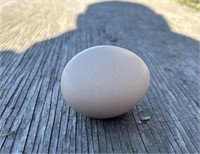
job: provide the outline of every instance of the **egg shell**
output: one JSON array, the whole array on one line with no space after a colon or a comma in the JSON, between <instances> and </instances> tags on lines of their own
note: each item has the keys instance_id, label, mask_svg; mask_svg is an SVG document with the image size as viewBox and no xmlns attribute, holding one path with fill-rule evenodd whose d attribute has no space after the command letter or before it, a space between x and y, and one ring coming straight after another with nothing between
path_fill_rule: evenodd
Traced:
<instances>
[{"instance_id":1,"label":"egg shell","mask_svg":"<svg viewBox=\"0 0 200 154\"><path fill-rule=\"evenodd\" d=\"M127 112L133 108L144 96L149 86L150 80L150 74L148 68L141 58L132 52L126 49L115 46L104 45L100 46L97 46L86 49L79 53L71 59L65 67L61 79L61 89L63 96L65 100L74 110L83 114L89 117L98 118L109 118L113 117L118 116Z\"/></svg>"}]
</instances>

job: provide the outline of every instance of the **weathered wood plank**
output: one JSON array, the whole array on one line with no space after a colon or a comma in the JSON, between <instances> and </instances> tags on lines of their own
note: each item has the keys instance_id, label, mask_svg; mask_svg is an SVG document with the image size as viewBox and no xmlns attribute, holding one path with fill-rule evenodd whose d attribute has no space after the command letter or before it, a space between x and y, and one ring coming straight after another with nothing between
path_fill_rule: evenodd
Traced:
<instances>
[{"instance_id":1,"label":"weathered wood plank","mask_svg":"<svg viewBox=\"0 0 200 154\"><path fill-rule=\"evenodd\" d=\"M127 2L113 2L83 1L77 2L65 0L61 1L33 1L28 2L22 1L3 5L3 22L0 27L2 34L0 48L0 101L0 153L200 153L199 120L200 116L199 101L199 40L195 39L196 35L192 29L197 29L198 25L193 22L197 16L192 10L186 11L178 4L169 2L147 1L142 2L131 0ZM128 113L119 117L105 120L92 119L75 112L63 99L60 87L60 79L64 67L71 58L84 49L101 44L117 45L131 50L141 57L149 67L151 74L151 85L144 99ZM184 27L179 23L186 24L184 21L192 21L187 24L191 33L186 32ZM180 34L169 28L180 28L184 33ZM179 8L174 10L174 14L169 13L171 8ZM190 13L194 18L192 19L184 13ZM142 120L145 116L150 116L149 120ZM180 16L185 20L180 21Z\"/></svg>"}]
</instances>

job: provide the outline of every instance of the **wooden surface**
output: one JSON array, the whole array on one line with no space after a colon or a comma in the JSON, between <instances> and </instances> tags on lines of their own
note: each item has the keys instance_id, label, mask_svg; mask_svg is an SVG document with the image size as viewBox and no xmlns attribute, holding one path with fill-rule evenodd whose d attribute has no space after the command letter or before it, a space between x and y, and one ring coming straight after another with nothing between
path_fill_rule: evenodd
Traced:
<instances>
[{"instance_id":1,"label":"wooden surface","mask_svg":"<svg viewBox=\"0 0 200 154\"><path fill-rule=\"evenodd\" d=\"M8 1L2 4L2 22L0 26L2 34L1 40L0 93L0 153L114 153L184 153L200 153L199 116L199 40L173 32L170 28L168 23L163 16L156 13L147 6L130 2L109 2L85 1L75 2L62 0L55 2L46 1L26 2ZM134 52L144 60L151 72L151 84L146 96L138 105L126 114L112 119L104 120L91 119L73 111L63 99L60 89L60 79L63 68L71 58L83 49L100 44L109 44L124 47ZM177 10L182 9L178 4L166 4L166 8L177 6ZM151 116L148 121L141 120L147 116ZM178 16L186 18L186 16L179 14ZM190 23L191 27L196 24Z\"/></svg>"}]
</instances>

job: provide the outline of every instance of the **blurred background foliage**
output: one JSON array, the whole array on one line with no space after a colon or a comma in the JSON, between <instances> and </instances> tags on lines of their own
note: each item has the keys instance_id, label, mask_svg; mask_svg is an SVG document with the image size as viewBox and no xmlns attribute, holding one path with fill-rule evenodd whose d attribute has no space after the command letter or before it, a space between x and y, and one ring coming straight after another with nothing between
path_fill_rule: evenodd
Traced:
<instances>
[{"instance_id":1,"label":"blurred background foliage","mask_svg":"<svg viewBox=\"0 0 200 154\"><path fill-rule=\"evenodd\" d=\"M200 0L177 0L182 4L188 6L195 9L196 10L200 11Z\"/></svg>"}]
</instances>

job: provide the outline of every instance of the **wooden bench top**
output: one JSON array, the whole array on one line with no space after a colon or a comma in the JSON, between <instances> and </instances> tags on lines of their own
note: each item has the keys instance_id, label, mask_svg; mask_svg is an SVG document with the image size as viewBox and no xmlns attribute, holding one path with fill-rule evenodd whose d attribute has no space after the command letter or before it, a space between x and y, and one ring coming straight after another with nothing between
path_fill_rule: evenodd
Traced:
<instances>
[{"instance_id":1,"label":"wooden bench top","mask_svg":"<svg viewBox=\"0 0 200 154\"><path fill-rule=\"evenodd\" d=\"M199 41L195 39L172 31L168 23L163 16L156 13L146 5L130 2L111 2L83 1L75 3L69 1L49 2L19 2L15 2L2 4L3 21L1 27L3 34L1 39L0 66L0 153L95 153L180 153L200 153L199 116ZM151 73L151 82L149 90L143 100L127 114L115 118L104 120L92 119L75 112L63 99L60 88L60 79L64 67L71 58L84 49L93 46L104 44L121 46L134 52L143 59L148 66ZM74 12L82 11L76 17ZM170 7L170 4L166 3L166 7Z\"/></svg>"}]
</instances>

